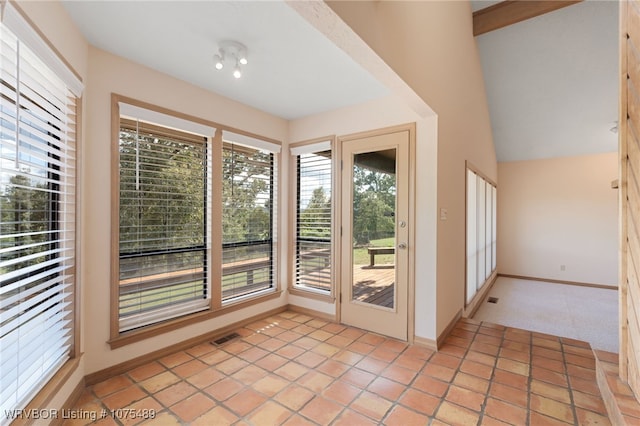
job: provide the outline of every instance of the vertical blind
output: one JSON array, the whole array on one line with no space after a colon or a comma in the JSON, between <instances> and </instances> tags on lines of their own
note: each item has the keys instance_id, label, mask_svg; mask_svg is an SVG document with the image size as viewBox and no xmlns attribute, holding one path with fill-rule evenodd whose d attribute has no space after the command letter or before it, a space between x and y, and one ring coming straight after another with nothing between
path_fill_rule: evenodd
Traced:
<instances>
[{"instance_id":1,"label":"vertical blind","mask_svg":"<svg viewBox=\"0 0 640 426\"><path fill-rule=\"evenodd\" d=\"M470 303L479 289L485 284L487 279L493 274L496 268L497 214L497 190L495 186L471 170L467 168L467 230L466 241L467 251L466 302Z\"/></svg>"},{"instance_id":2,"label":"vertical blind","mask_svg":"<svg viewBox=\"0 0 640 426\"><path fill-rule=\"evenodd\" d=\"M5 2L0 30L0 372L0 411L22 409L70 356L73 344L73 295L75 279L75 261L76 97L81 94L82 84L66 67L10 5ZM59 69L65 69L64 76L57 75Z\"/></svg>"},{"instance_id":3,"label":"vertical blind","mask_svg":"<svg viewBox=\"0 0 640 426\"><path fill-rule=\"evenodd\" d=\"M256 148L227 141L223 142L222 198L222 232L223 236L222 247L222 302L229 301L258 292L274 288L274 209L276 201L275 155L266 148Z\"/></svg>"},{"instance_id":4,"label":"vertical blind","mask_svg":"<svg viewBox=\"0 0 640 426\"><path fill-rule=\"evenodd\" d=\"M332 209L331 205L332 195L332 169L331 150L319 152L303 153L295 156L297 162L296 227L295 286L327 292L331 291L332 275L331 265Z\"/></svg>"},{"instance_id":5,"label":"vertical blind","mask_svg":"<svg viewBox=\"0 0 640 426\"><path fill-rule=\"evenodd\" d=\"M208 308L207 265L207 141L206 137L151 124L144 121L121 118L119 141L119 174L120 182L119 205L119 308L120 330L123 331Z\"/></svg>"}]
</instances>

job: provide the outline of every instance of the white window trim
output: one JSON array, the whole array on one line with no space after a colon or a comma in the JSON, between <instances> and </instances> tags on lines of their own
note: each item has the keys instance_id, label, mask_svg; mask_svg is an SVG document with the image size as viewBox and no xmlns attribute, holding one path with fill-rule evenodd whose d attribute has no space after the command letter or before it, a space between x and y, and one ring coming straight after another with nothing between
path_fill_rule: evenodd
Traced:
<instances>
[{"instance_id":1,"label":"white window trim","mask_svg":"<svg viewBox=\"0 0 640 426\"><path fill-rule=\"evenodd\" d=\"M272 153L277 154L281 152L281 146L275 143L245 135L237 133L227 130L223 130L223 141L229 142L251 148L267 151Z\"/></svg>"},{"instance_id":2,"label":"white window trim","mask_svg":"<svg viewBox=\"0 0 640 426\"><path fill-rule=\"evenodd\" d=\"M83 83L67 65L51 48L31 26L18 10L8 1L0 2L2 18L2 23L6 25L18 38L22 42L26 44L59 78L61 78L71 91L77 97L81 97L84 87Z\"/></svg>"}]
</instances>

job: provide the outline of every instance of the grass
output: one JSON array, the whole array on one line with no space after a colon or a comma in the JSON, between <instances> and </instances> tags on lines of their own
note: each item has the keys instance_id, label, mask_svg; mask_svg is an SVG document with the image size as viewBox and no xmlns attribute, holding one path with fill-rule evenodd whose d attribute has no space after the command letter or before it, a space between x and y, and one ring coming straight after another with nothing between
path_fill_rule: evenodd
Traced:
<instances>
[{"instance_id":1,"label":"grass","mask_svg":"<svg viewBox=\"0 0 640 426\"><path fill-rule=\"evenodd\" d=\"M391 247L395 247L395 238L393 237L375 240L371 240L368 246L366 247L354 247L353 254L353 265L369 265L370 261L370 257L367 251L367 247ZM375 258L375 265L393 265L395 262L395 255L377 255Z\"/></svg>"}]
</instances>

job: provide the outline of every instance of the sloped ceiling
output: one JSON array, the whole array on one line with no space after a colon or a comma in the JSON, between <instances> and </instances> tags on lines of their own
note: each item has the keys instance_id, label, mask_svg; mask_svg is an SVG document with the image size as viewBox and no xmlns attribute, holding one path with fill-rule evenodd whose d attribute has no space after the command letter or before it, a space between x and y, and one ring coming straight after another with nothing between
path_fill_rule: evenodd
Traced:
<instances>
[{"instance_id":1,"label":"sloped ceiling","mask_svg":"<svg viewBox=\"0 0 640 426\"><path fill-rule=\"evenodd\" d=\"M385 96L390 92L282 1L64 1L64 6L90 43L97 47L209 90L286 119L295 119ZM618 6L616 1L586 1L476 37L482 64L498 161L510 161L609 152L617 150L617 135L610 131L617 119L617 46ZM212 59L220 40L233 39L248 45L249 61L240 80L233 79L230 72L216 72ZM498 1L471 1L475 11Z\"/></svg>"},{"instance_id":2,"label":"sloped ceiling","mask_svg":"<svg viewBox=\"0 0 640 426\"><path fill-rule=\"evenodd\" d=\"M511 161L582 155L617 151L617 134L609 130L616 125L618 109L618 4L614 1L586 1L476 37L482 64L498 161ZM471 8L478 10L497 2L474 1Z\"/></svg>"}]
</instances>

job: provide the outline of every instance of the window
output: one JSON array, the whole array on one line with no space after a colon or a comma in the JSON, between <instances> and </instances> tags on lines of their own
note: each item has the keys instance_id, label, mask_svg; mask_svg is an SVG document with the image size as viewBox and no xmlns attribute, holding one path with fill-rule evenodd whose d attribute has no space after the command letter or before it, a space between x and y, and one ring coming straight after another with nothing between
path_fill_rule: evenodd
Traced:
<instances>
[{"instance_id":1,"label":"window","mask_svg":"<svg viewBox=\"0 0 640 426\"><path fill-rule=\"evenodd\" d=\"M208 308L207 253L207 201L209 197L207 183L207 137L150 124L143 121L123 118L120 122L119 151L119 171L120 185L119 208L119 309L120 331L124 331Z\"/></svg>"},{"instance_id":2,"label":"window","mask_svg":"<svg viewBox=\"0 0 640 426\"><path fill-rule=\"evenodd\" d=\"M295 160L296 182L295 239L294 280L294 288L329 294L332 289L332 162L331 143L327 141L291 148Z\"/></svg>"},{"instance_id":3,"label":"window","mask_svg":"<svg viewBox=\"0 0 640 426\"><path fill-rule=\"evenodd\" d=\"M114 194L115 224L119 230L117 242L112 249L119 260L117 278L113 284L118 303L111 308L117 324L112 325L112 347L121 346L132 335L130 331L144 332L145 327L163 322L170 327L192 314L201 313L198 318L206 319L249 299L276 292L276 234L274 224L276 219L277 155L280 145L226 130L200 120L175 113L170 114L140 106L137 102L113 95L119 109L118 130L114 143L119 191Z\"/></svg>"},{"instance_id":4,"label":"window","mask_svg":"<svg viewBox=\"0 0 640 426\"><path fill-rule=\"evenodd\" d=\"M5 3L0 30L0 366L0 409L2 413L23 408L74 353L75 234L76 102L82 91L82 84L9 3Z\"/></svg>"},{"instance_id":5,"label":"window","mask_svg":"<svg viewBox=\"0 0 640 426\"><path fill-rule=\"evenodd\" d=\"M232 142L225 142L223 146L223 223L222 300L226 302L274 288L274 215L275 193L274 176L275 157L272 152L240 145Z\"/></svg>"},{"instance_id":6,"label":"window","mask_svg":"<svg viewBox=\"0 0 640 426\"><path fill-rule=\"evenodd\" d=\"M497 235L496 224L497 190L495 185L468 167L467 172L467 234L466 238L467 254L466 300L467 304L471 302L478 291L496 271L496 247Z\"/></svg>"}]
</instances>

